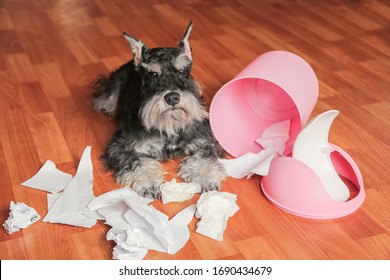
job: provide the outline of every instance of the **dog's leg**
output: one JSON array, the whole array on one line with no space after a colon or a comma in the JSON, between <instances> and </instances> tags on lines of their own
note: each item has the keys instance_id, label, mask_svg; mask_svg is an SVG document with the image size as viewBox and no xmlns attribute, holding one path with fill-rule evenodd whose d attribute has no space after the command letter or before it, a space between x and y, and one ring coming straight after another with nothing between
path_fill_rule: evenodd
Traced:
<instances>
[{"instance_id":1,"label":"dog's leg","mask_svg":"<svg viewBox=\"0 0 390 280\"><path fill-rule=\"evenodd\" d=\"M163 183L163 169L162 165L158 159L159 151L158 143L148 139L141 143L140 142L129 144L131 140L119 137L114 137L112 141L108 146L105 154L103 157L108 168L113 171L113 175L116 181L121 184L132 188L141 196L152 198L159 198L161 194L159 186Z\"/></svg>"},{"instance_id":2,"label":"dog's leg","mask_svg":"<svg viewBox=\"0 0 390 280\"><path fill-rule=\"evenodd\" d=\"M114 175L118 183L131 187L137 192L140 196L147 197L154 199L161 197L160 186L163 182L163 169L161 163L155 159L149 158L143 157L145 158L139 158L136 165L133 170L127 169L126 168L119 171Z\"/></svg>"},{"instance_id":3,"label":"dog's leg","mask_svg":"<svg viewBox=\"0 0 390 280\"><path fill-rule=\"evenodd\" d=\"M205 156L205 152L199 151L192 155L185 157L181 163L179 167L180 169L178 175L183 178L185 182L195 182L200 184L203 192L219 190L221 185L221 181L226 177L225 171L223 166L218 162L217 157L213 156Z\"/></svg>"}]
</instances>

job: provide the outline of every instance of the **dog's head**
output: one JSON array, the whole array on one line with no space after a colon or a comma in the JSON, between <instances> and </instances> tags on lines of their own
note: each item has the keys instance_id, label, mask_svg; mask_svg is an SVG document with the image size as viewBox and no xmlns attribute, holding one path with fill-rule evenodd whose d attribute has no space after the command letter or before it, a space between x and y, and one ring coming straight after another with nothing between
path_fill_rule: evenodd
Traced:
<instances>
[{"instance_id":1,"label":"dog's head","mask_svg":"<svg viewBox=\"0 0 390 280\"><path fill-rule=\"evenodd\" d=\"M136 70L142 80L141 91L141 102L139 110L139 114L143 126L148 130L156 129L169 135L176 135L179 131L184 129L195 122L204 120L208 115L203 105L203 101L201 88L197 82L193 80L191 75L192 61L192 54L190 45L188 40L192 27L192 22L190 22L184 35L177 47L148 48L143 42L126 33L123 34L131 47L134 56L133 61Z\"/></svg>"}]
</instances>

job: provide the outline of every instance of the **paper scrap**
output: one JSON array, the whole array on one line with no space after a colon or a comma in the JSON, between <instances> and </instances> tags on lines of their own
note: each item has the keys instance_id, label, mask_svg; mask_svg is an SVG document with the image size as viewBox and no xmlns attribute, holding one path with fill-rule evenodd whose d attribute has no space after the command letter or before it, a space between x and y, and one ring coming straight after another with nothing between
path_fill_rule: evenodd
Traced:
<instances>
[{"instance_id":1,"label":"paper scrap","mask_svg":"<svg viewBox=\"0 0 390 280\"><path fill-rule=\"evenodd\" d=\"M133 189L126 186L122 188L111 191L103 194L95 198L89 203L87 207L101 215L103 221L105 219L105 223L118 230L122 230L128 228L128 223L123 216L129 207L124 201L130 201L130 203L139 204L143 204L147 205L155 200L139 196Z\"/></svg>"},{"instance_id":2,"label":"paper scrap","mask_svg":"<svg viewBox=\"0 0 390 280\"><path fill-rule=\"evenodd\" d=\"M240 179L245 177L249 178L255 174L264 176L268 174L269 167L272 160L277 156L276 152L272 149L265 149L258 153L248 153L242 156L235 159L220 159L218 160L224 167L227 174L233 178Z\"/></svg>"},{"instance_id":3,"label":"paper scrap","mask_svg":"<svg viewBox=\"0 0 390 280\"><path fill-rule=\"evenodd\" d=\"M51 208L54 203L58 198L61 194L62 193L49 193L51 194L47 194L47 199L48 211Z\"/></svg>"},{"instance_id":4,"label":"paper scrap","mask_svg":"<svg viewBox=\"0 0 390 280\"><path fill-rule=\"evenodd\" d=\"M40 215L36 211L34 208L30 207L23 203L15 203L11 200L10 207L10 211L9 216L5 222L4 222L3 226L8 234L11 234L18 231L22 228L26 228L40 219Z\"/></svg>"},{"instance_id":5,"label":"paper scrap","mask_svg":"<svg viewBox=\"0 0 390 280\"><path fill-rule=\"evenodd\" d=\"M234 178L240 179L246 176L248 179L255 174L264 176L268 175L271 162L276 157L280 156L284 153L289 136L290 124L290 120L279 122L265 129L260 138L255 141L262 146L263 150L258 153L248 153L235 159L217 159L224 167L227 174Z\"/></svg>"},{"instance_id":6,"label":"paper scrap","mask_svg":"<svg viewBox=\"0 0 390 280\"><path fill-rule=\"evenodd\" d=\"M237 196L231 193L225 192L210 191L202 194L197 202L197 206L196 217L201 219L197 225L196 232L214 239L221 241L223 240L223 235L226 229L228 219L234 215L239 209L238 205L236 204Z\"/></svg>"},{"instance_id":7,"label":"paper scrap","mask_svg":"<svg viewBox=\"0 0 390 280\"><path fill-rule=\"evenodd\" d=\"M63 190L69 183L73 176L70 174L64 172L57 169L55 163L49 160L48 159L38 172L31 178L20 184L27 187L28 187L37 189L53 193L56 193Z\"/></svg>"},{"instance_id":8,"label":"paper scrap","mask_svg":"<svg viewBox=\"0 0 390 280\"><path fill-rule=\"evenodd\" d=\"M84 227L91 227L97 222L97 215L92 211L86 207L88 203L94 199L92 188L93 184L93 168L91 158L91 147L87 145L82 155L76 174L53 204L44 218L42 222L59 223Z\"/></svg>"},{"instance_id":9,"label":"paper scrap","mask_svg":"<svg viewBox=\"0 0 390 280\"><path fill-rule=\"evenodd\" d=\"M110 230L107 234L107 240L114 240L117 245L113 249L113 259L124 260L137 260L142 259L147 255L148 249L144 245L144 240L142 239L142 235L137 228L129 229L121 231L117 233Z\"/></svg>"},{"instance_id":10,"label":"paper scrap","mask_svg":"<svg viewBox=\"0 0 390 280\"><path fill-rule=\"evenodd\" d=\"M201 191L201 187L199 183L188 183L180 182L178 183L175 178L174 179L161 185L160 188L162 195L162 200L163 204L165 204L171 202L182 202L191 199L194 195L196 193L200 193Z\"/></svg>"},{"instance_id":11,"label":"paper scrap","mask_svg":"<svg viewBox=\"0 0 390 280\"><path fill-rule=\"evenodd\" d=\"M180 212L170 220L167 215L159 211L149 204L152 200L138 196L131 188L126 187L109 192L95 198L88 206L91 210L95 210L104 217L106 223L112 227L107 235L107 240L114 240L117 244L113 251L113 259L142 259L146 254L147 250L154 250L174 254L184 246L188 240L190 234L187 225L192 219L196 209L195 205L191 205Z\"/></svg>"},{"instance_id":12,"label":"paper scrap","mask_svg":"<svg viewBox=\"0 0 390 280\"><path fill-rule=\"evenodd\" d=\"M275 123L269 127L265 129L260 138L256 140L257 143L261 145L264 149L270 148L272 147L278 154L282 155L284 152L286 147L286 143L289 139L290 138L289 134L290 126L290 120L286 120L281 122Z\"/></svg>"}]
</instances>

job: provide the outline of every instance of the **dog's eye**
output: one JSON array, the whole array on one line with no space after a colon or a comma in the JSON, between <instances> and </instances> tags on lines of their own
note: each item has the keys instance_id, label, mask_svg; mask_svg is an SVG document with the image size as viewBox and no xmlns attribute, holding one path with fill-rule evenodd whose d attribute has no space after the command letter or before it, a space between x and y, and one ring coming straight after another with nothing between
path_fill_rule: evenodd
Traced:
<instances>
[{"instance_id":1,"label":"dog's eye","mask_svg":"<svg viewBox=\"0 0 390 280\"><path fill-rule=\"evenodd\" d=\"M178 70L178 73L181 75L186 75L187 74L187 70L185 69L182 69Z\"/></svg>"},{"instance_id":2,"label":"dog's eye","mask_svg":"<svg viewBox=\"0 0 390 280\"><path fill-rule=\"evenodd\" d=\"M148 74L147 74L149 79L154 79L158 77L158 74L155 72L148 72Z\"/></svg>"}]
</instances>

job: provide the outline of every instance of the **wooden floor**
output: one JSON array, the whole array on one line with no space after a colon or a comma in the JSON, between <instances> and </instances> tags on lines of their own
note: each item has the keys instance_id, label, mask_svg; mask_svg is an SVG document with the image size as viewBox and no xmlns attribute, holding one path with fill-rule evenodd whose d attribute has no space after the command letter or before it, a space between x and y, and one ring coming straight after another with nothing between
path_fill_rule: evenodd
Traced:
<instances>
[{"instance_id":1,"label":"wooden floor","mask_svg":"<svg viewBox=\"0 0 390 280\"><path fill-rule=\"evenodd\" d=\"M332 126L330 141L345 149L356 161L363 175L367 197L362 207L352 215L334 220L313 220L296 217L279 210L268 202L259 188L260 176L247 180L226 179L221 190L237 194L240 210L229 221L222 243L195 233L196 218L190 224L191 237L186 246L175 255L171 255L150 251L146 259L390 259L390 112L390 1L354 1L350 0L308 1L267 0L262 1L228 0L211 1L191 0L162 1L146 0L133 1L123 0L1 0L0 5L0 223L7 218L10 201L23 202L33 207L44 217L47 211L45 192L23 187L19 184L33 175L48 158L54 161L61 170L74 174L83 149L91 144L95 175L94 194L98 195L118 187L102 168L99 157L115 128L112 120L91 110L89 85L99 74L106 74L131 58L130 48L122 36L123 30L141 39L151 47L176 45L191 18L195 24L190 38L194 59L193 76L204 85L208 107L216 91L260 54L272 50L285 50L293 52L307 60L315 70L320 83L320 97L312 116L330 109L338 109L341 113ZM100 221L90 229L39 222L10 236L0 229L0 259L111 259L113 243L106 241L105 235L109 228ZM162 205L160 201L153 203L157 208L171 216L197 200L196 196L192 201ZM176 161L165 165L171 173L167 178L175 175Z\"/></svg>"}]
</instances>

